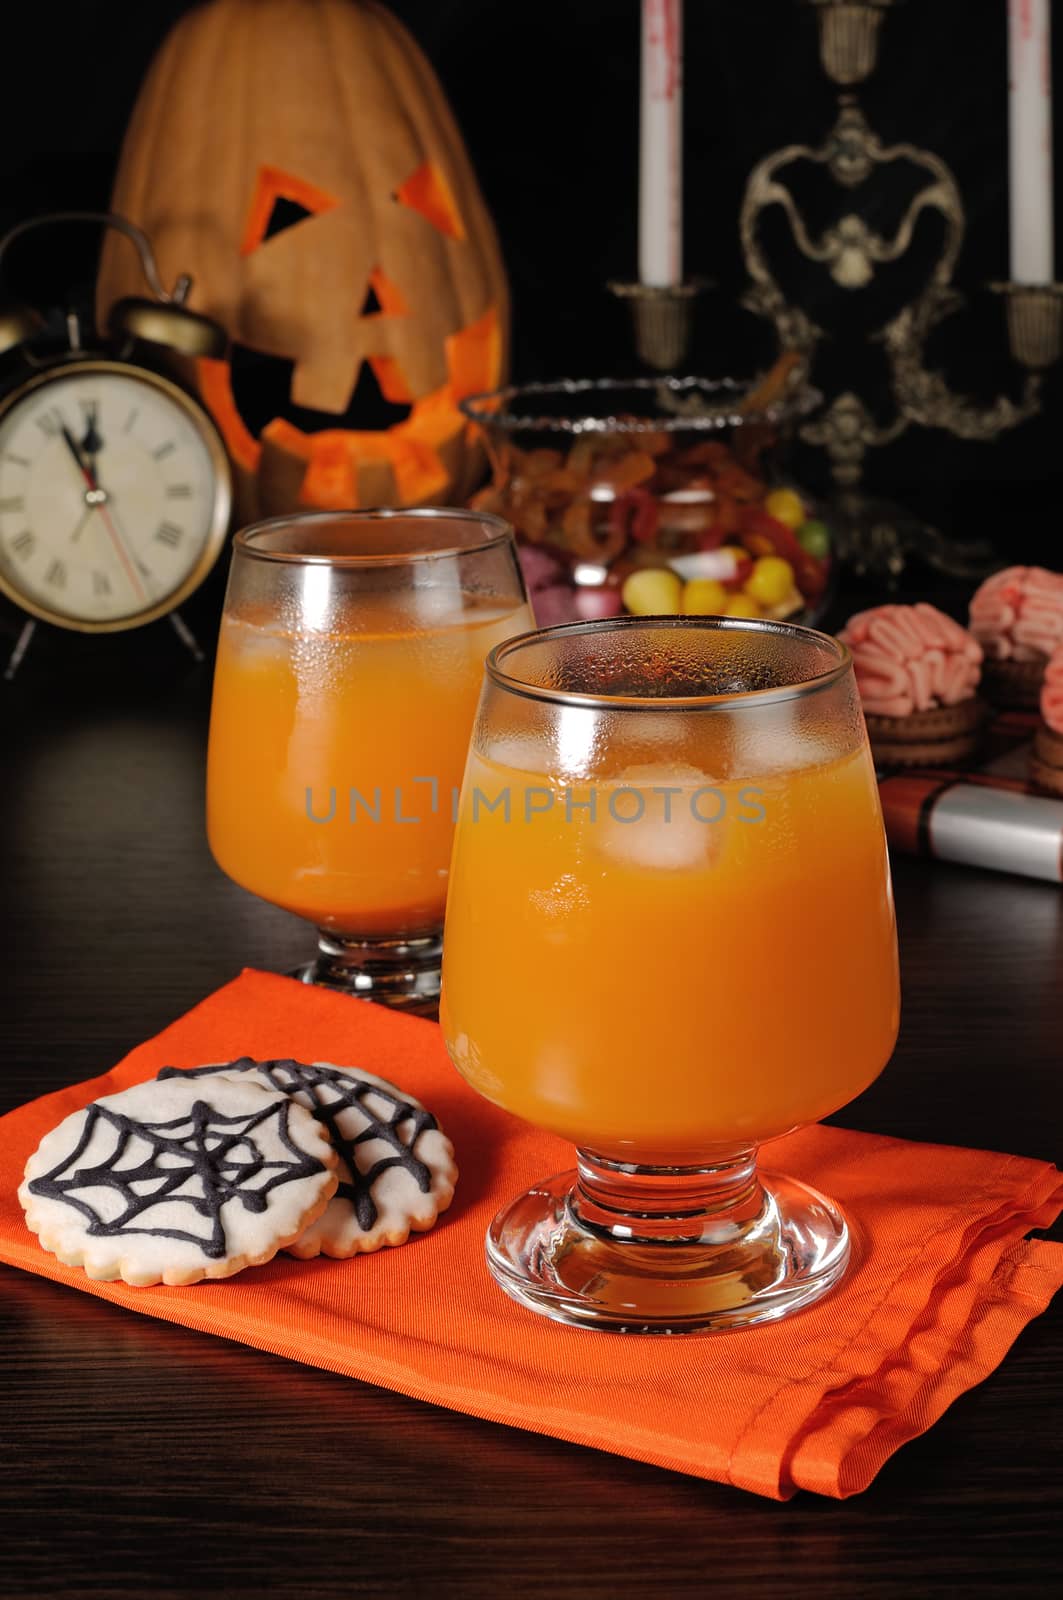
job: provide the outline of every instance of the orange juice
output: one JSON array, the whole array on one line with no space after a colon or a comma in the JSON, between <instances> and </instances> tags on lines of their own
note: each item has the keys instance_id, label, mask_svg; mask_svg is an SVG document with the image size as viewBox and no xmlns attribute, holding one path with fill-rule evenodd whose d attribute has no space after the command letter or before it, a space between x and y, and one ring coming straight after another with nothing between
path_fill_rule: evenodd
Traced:
<instances>
[{"instance_id":1,"label":"orange juice","mask_svg":"<svg viewBox=\"0 0 1063 1600\"><path fill-rule=\"evenodd\" d=\"M824 1117L856 1096L880 1071L892 1051L898 1024L896 945L888 866L874 773L864 748L789 770L716 782L687 746L679 759L613 763L612 776L570 784L473 752L463 791L444 943L443 1024L453 1061L475 1090L533 1123L613 1159L696 1164L710 1146L744 1147Z\"/></svg>"},{"instance_id":2,"label":"orange juice","mask_svg":"<svg viewBox=\"0 0 1063 1600\"><path fill-rule=\"evenodd\" d=\"M461 777L486 655L497 642L532 625L529 610L455 591L357 597L330 613L326 629L294 631L252 612L223 620L215 673L208 765L208 838L218 865L241 886L327 930L364 936L416 936L438 930L442 922L453 828L453 796Z\"/></svg>"}]
</instances>

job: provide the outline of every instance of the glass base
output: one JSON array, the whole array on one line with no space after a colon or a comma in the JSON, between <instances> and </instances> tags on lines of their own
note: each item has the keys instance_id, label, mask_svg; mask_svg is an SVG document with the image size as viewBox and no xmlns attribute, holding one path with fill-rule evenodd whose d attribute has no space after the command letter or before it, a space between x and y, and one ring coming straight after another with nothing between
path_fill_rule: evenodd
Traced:
<instances>
[{"instance_id":1,"label":"glass base","mask_svg":"<svg viewBox=\"0 0 1063 1600\"><path fill-rule=\"evenodd\" d=\"M565 1323L621 1332L675 1334L739 1328L778 1319L814 1302L838 1283L849 1261L850 1243L845 1218L829 1199L794 1179L774 1174L760 1182L752 1150L700 1168L657 1168L616 1164L580 1151L579 1168L544 1182L515 1200L495 1218L485 1241L488 1266L500 1286L520 1304Z\"/></svg>"},{"instance_id":2,"label":"glass base","mask_svg":"<svg viewBox=\"0 0 1063 1600\"><path fill-rule=\"evenodd\" d=\"M420 1014L431 1014L438 1008L443 940L437 935L414 938L356 938L318 929L318 956L315 960L294 970L291 975L306 983L317 984L361 998Z\"/></svg>"}]
</instances>

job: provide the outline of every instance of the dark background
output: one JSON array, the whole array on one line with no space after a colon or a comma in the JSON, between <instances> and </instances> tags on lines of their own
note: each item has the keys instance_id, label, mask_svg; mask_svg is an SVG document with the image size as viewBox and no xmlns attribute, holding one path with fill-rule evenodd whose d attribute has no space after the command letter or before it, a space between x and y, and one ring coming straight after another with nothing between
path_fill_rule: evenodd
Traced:
<instances>
[{"instance_id":1,"label":"dark background","mask_svg":"<svg viewBox=\"0 0 1063 1600\"><path fill-rule=\"evenodd\" d=\"M603 374L635 367L626 315L604 291L607 279L635 276L639 3L633 0L391 0L432 61L450 97L500 233L514 292L515 377ZM772 359L772 329L738 306L746 282L737 240L737 217L747 173L762 156L794 140L820 144L835 119L837 92L820 68L814 11L799 0L686 0L685 250L687 271L716 280L701 306L689 367L713 376L757 370ZM885 144L905 139L946 157L967 204L968 235L955 279L968 304L932 341L930 364L946 370L955 388L984 400L1021 389L1021 373L1008 358L1001 306L984 284L1008 276L1005 0L923 0L896 6L884 19L878 71L857 93ZM0 108L0 226L55 207L105 207L121 138L140 81L154 50L189 0L70 0L20 10L17 24L7 21L8 62ZM990 537L1002 557L1058 563L1063 381L1054 371L1047 377L1042 415L986 447L919 430L871 460L870 481L960 537ZM872 292L833 290L819 268L811 268L804 284L835 336L826 354L825 375L888 411L877 350L864 338ZM69 233L26 243L10 266L8 292L50 300L92 280L96 241ZM907 198L881 191L862 201L866 216L886 232ZM940 235L928 217L912 271L925 271ZM798 475L818 488L823 459L802 459ZM1057 40L1057 107L1063 107L1063 40ZM887 288L902 304L908 287L902 278ZM216 604L216 583L199 609Z\"/></svg>"}]
</instances>

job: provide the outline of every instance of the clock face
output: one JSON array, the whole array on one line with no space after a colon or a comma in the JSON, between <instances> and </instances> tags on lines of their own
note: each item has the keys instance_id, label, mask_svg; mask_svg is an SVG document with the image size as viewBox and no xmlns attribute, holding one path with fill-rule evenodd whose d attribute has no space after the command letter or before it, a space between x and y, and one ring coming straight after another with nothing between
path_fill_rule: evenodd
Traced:
<instances>
[{"instance_id":1,"label":"clock face","mask_svg":"<svg viewBox=\"0 0 1063 1600\"><path fill-rule=\"evenodd\" d=\"M171 609L206 576L221 547L229 510L229 477L217 436L194 403L169 381L100 360L54 370L16 394L0 414L0 587L28 610L62 625L109 630L136 625Z\"/></svg>"}]
</instances>

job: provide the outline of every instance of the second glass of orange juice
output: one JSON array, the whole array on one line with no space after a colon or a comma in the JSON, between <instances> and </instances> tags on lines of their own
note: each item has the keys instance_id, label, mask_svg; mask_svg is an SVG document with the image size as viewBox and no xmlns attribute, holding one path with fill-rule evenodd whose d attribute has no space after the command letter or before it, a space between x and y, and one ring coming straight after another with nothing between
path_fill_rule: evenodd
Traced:
<instances>
[{"instance_id":1,"label":"second glass of orange juice","mask_svg":"<svg viewBox=\"0 0 1063 1600\"><path fill-rule=\"evenodd\" d=\"M846 1221L831 1200L786 1175L758 1176L757 1146L838 1109L870 1084L892 1052L898 1024L898 969L889 870L875 778L848 654L833 638L789 625L732 620L659 618L570 625L509 641L493 651L462 793L447 919L442 1018L449 1051L460 1073L487 1098L578 1146L577 1171L543 1181L500 1214L488 1235L488 1265L513 1297L562 1321L645 1332L679 1332L756 1323L803 1306L836 1283L850 1255Z\"/></svg>"},{"instance_id":2,"label":"second glass of orange juice","mask_svg":"<svg viewBox=\"0 0 1063 1600\"><path fill-rule=\"evenodd\" d=\"M237 535L218 648L208 752L208 837L216 861L239 885L317 925L320 952L303 976L395 1005L426 1007L438 996L441 938L456 798L487 653L496 643L532 624L511 531L499 518L456 509L402 512L313 513L250 527Z\"/></svg>"}]
</instances>

